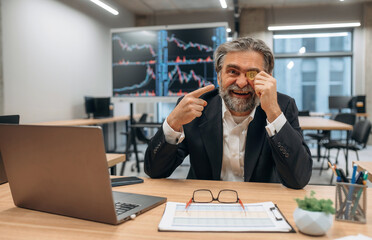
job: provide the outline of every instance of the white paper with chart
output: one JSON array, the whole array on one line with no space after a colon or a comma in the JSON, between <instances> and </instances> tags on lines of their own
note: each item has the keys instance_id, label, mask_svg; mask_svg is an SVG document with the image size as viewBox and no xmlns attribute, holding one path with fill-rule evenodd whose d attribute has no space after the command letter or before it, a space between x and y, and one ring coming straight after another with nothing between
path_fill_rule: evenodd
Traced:
<instances>
[{"instance_id":1,"label":"white paper with chart","mask_svg":"<svg viewBox=\"0 0 372 240\"><path fill-rule=\"evenodd\" d=\"M277 208L273 202L266 202L250 204L244 204L245 210L238 204L219 204L193 203L185 210L186 203L167 202L165 211L158 227L159 231L208 231L223 232L227 231L246 232L290 232L294 231L284 217Z\"/></svg>"}]
</instances>

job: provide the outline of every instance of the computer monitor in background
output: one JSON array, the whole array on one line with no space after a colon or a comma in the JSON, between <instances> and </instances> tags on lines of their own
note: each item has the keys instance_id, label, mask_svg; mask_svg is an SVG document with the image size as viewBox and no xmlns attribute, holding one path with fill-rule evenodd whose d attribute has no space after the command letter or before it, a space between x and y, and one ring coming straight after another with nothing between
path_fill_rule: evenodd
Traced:
<instances>
[{"instance_id":1,"label":"computer monitor in background","mask_svg":"<svg viewBox=\"0 0 372 240\"><path fill-rule=\"evenodd\" d=\"M94 101L94 97L90 97L86 96L84 97L85 103L85 110L88 117L89 118L93 117L93 115L95 111Z\"/></svg>"},{"instance_id":2,"label":"computer monitor in background","mask_svg":"<svg viewBox=\"0 0 372 240\"><path fill-rule=\"evenodd\" d=\"M20 116L18 115L2 115L4 116L0 116L0 124L19 124L19 122ZM0 153L0 184L6 183L8 181L7 178L5 171L1 154L1 151Z\"/></svg>"},{"instance_id":3,"label":"computer monitor in background","mask_svg":"<svg viewBox=\"0 0 372 240\"><path fill-rule=\"evenodd\" d=\"M353 112L360 113L366 113L366 96L364 95L357 95L359 96L354 96L351 101L351 108Z\"/></svg>"},{"instance_id":4,"label":"computer monitor in background","mask_svg":"<svg viewBox=\"0 0 372 240\"><path fill-rule=\"evenodd\" d=\"M97 97L95 98L94 99L94 110L93 117L96 118L100 118L109 117L113 115L110 112L110 97Z\"/></svg>"},{"instance_id":5,"label":"computer monitor in background","mask_svg":"<svg viewBox=\"0 0 372 240\"><path fill-rule=\"evenodd\" d=\"M89 118L100 118L111 117L113 114L112 108L113 108L110 97L90 97L86 96L84 97L85 101L85 110L88 117Z\"/></svg>"},{"instance_id":6,"label":"computer monitor in background","mask_svg":"<svg viewBox=\"0 0 372 240\"><path fill-rule=\"evenodd\" d=\"M339 112L341 112L341 110L347 108L351 108L351 103L352 97L350 96L330 96L328 97L329 109L338 109Z\"/></svg>"}]
</instances>

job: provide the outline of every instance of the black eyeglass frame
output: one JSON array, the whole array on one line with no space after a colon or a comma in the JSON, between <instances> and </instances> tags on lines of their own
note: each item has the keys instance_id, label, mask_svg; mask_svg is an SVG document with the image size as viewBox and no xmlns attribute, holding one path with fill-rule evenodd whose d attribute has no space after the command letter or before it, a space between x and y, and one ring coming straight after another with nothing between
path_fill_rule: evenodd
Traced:
<instances>
[{"instance_id":1,"label":"black eyeglass frame","mask_svg":"<svg viewBox=\"0 0 372 240\"><path fill-rule=\"evenodd\" d=\"M215 198L211 190L207 189L196 189L198 190L194 190L192 198L192 202L197 203L210 203L214 201L217 201L221 203L239 203L239 199L238 194L236 190L228 189L224 189L220 190L217 196L217 198ZM212 200L210 201L195 201L195 199L194 197L196 192L203 192L201 191L209 192L212 198ZM223 201L220 200L219 197L222 191L223 192L234 192L236 195L236 201L231 201L227 202Z\"/></svg>"},{"instance_id":2,"label":"black eyeglass frame","mask_svg":"<svg viewBox=\"0 0 372 240\"><path fill-rule=\"evenodd\" d=\"M245 212L245 208L244 205L240 199L236 190L228 189L224 189L220 190L217 196L217 198L216 199L211 191L212 190L206 189L196 189L198 190L194 190L192 198L186 203L185 209L187 209L192 202L195 203L209 203L215 201L217 201L221 203L239 203ZM220 193L224 191L230 191L236 193L237 200L234 202L224 202L219 200ZM195 192L199 192L197 191L207 191L211 194L212 198L212 200L207 202L203 202L195 201L194 196L195 196Z\"/></svg>"}]
</instances>

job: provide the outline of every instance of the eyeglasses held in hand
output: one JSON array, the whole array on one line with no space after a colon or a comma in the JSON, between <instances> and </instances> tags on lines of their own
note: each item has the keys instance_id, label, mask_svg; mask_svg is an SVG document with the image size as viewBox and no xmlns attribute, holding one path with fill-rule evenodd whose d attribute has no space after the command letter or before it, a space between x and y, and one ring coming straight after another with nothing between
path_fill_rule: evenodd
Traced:
<instances>
[{"instance_id":1,"label":"eyeglasses held in hand","mask_svg":"<svg viewBox=\"0 0 372 240\"><path fill-rule=\"evenodd\" d=\"M221 203L239 203L242 207L245 212L245 208L241 200L239 199L237 191L233 190L227 189L220 190L220 191L215 199L212 193L209 189L198 189L193 192L193 196L192 197L187 203L185 207L186 210L192 202L195 203L210 203L214 201L217 201Z\"/></svg>"}]
</instances>

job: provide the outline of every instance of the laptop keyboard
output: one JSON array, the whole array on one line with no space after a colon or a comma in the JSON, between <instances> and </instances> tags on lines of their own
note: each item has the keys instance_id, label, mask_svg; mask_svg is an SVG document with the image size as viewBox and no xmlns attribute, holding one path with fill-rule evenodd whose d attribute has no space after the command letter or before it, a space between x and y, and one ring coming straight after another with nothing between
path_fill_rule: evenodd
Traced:
<instances>
[{"instance_id":1,"label":"laptop keyboard","mask_svg":"<svg viewBox=\"0 0 372 240\"><path fill-rule=\"evenodd\" d=\"M136 204L123 203L121 202L116 202L115 204L116 214L119 215L124 213L135 208L136 207L140 206Z\"/></svg>"}]
</instances>

